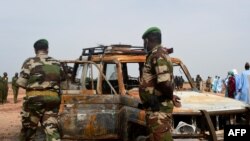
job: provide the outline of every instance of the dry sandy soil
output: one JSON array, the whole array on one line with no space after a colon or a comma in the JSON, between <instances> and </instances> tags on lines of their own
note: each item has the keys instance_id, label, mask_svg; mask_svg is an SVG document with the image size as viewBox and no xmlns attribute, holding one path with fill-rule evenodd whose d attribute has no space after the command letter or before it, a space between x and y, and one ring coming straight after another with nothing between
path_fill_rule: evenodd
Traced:
<instances>
[{"instance_id":1,"label":"dry sandy soil","mask_svg":"<svg viewBox=\"0 0 250 141\"><path fill-rule=\"evenodd\" d=\"M0 107L0 140L5 141L16 141L21 128L21 117L20 115L22 103L22 98L23 98L25 94L25 90L23 89L19 89L18 99L18 103L14 103L13 95L13 91L12 90L10 85L9 87L7 103L2 104L1 102Z\"/></svg>"},{"instance_id":2,"label":"dry sandy soil","mask_svg":"<svg viewBox=\"0 0 250 141\"><path fill-rule=\"evenodd\" d=\"M7 103L3 104L0 104L0 140L3 141L18 141L18 135L20 131L21 127L21 117L20 115L23 97L25 96L25 90L23 89L19 89L18 99L18 103L14 103L13 96L13 92L11 88L11 86L9 86L8 97Z\"/></svg>"}]
</instances>

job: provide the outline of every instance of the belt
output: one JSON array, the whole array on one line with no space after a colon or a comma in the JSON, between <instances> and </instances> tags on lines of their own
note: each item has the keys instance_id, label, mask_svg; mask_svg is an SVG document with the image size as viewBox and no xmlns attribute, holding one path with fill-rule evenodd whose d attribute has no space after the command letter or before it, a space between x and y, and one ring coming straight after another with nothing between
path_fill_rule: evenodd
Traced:
<instances>
[{"instance_id":1,"label":"belt","mask_svg":"<svg viewBox=\"0 0 250 141\"><path fill-rule=\"evenodd\" d=\"M58 93L53 91L47 90L43 90L45 91L27 91L26 94L28 96L58 96Z\"/></svg>"}]
</instances>

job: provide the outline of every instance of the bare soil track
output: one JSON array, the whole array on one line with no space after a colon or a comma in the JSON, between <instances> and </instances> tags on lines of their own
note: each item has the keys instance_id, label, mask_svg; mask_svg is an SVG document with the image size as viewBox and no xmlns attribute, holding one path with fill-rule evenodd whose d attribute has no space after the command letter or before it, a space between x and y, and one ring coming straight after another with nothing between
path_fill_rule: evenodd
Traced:
<instances>
[{"instance_id":1,"label":"bare soil track","mask_svg":"<svg viewBox=\"0 0 250 141\"><path fill-rule=\"evenodd\" d=\"M3 141L18 141L18 136L20 132L21 128L21 117L20 115L23 98L25 95L25 90L20 88L19 91L18 98L18 102L16 103L14 103L13 95L13 91L12 90L11 85L9 85L8 96L7 103L1 104L0 102L0 140ZM181 140L190 141L197 141L197 139L175 139L175 141L183 141ZM40 133L37 134L41 134L41 130ZM42 136L41 139L43 138ZM66 141L68 140L63 140ZM40 138L39 136L38 138Z\"/></svg>"},{"instance_id":2,"label":"bare soil track","mask_svg":"<svg viewBox=\"0 0 250 141\"><path fill-rule=\"evenodd\" d=\"M1 102L0 107L0 140L5 141L13 141L18 140L18 135L20 131L21 127L21 120L20 111L21 113L22 100L25 95L25 90L23 89L19 89L18 99L18 103L14 103L13 94L13 92L10 84L9 86L7 102L7 103L2 104Z\"/></svg>"}]
</instances>

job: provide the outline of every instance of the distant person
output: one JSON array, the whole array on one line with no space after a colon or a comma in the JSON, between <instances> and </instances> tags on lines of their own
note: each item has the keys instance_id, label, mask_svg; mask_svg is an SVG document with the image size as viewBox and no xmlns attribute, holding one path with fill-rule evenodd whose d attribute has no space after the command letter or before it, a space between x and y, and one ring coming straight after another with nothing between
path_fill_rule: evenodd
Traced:
<instances>
[{"instance_id":1,"label":"distant person","mask_svg":"<svg viewBox=\"0 0 250 141\"><path fill-rule=\"evenodd\" d=\"M228 81L225 82L227 82L226 87L226 95L225 96L230 98L234 98L236 94L236 88L235 79L233 71L229 71L228 76Z\"/></svg>"},{"instance_id":2,"label":"distant person","mask_svg":"<svg viewBox=\"0 0 250 141\"><path fill-rule=\"evenodd\" d=\"M200 75L198 74L196 77L196 86L199 91L203 90L202 89L202 81L203 81Z\"/></svg>"},{"instance_id":3,"label":"distant person","mask_svg":"<svg viewBox=\"0 0 250 141\"><path fill-rule=\"evenodd\" d=\"M209 75L206 81L206 90L207 92L211 92L212 84L212 80L210 76Z\"/></svg>"},{"instance_id":4,"label":"distant person","mask_svg":"<svg viewBox=\"0 0 250 141\"><path fill-rule=\"evenodd\" d=\"M178 90L178 76L175 76L174 79L174 88Z\"/></svg>"},{"instance_id":5,"label":"distant person","mask_svg":"<svg viewBox=\"0 0 250 141\"><path fill-rule=\"evenodd\" d=\"M179 77L180 85L180 89L182 89L183 88L184 80L182 76Z\"/></svg>"},{"instance_id":6,"label":"distant person","mask_svg":"<svg viewBox=\"0 0 250 141\"><path fill-rule=\"evenodd\" d=\"M228 84L229 78L231 75L231 71L228 71L227 76L223 82L225 90L225 97L228 97Z\"/></svg>"},{"instance_id":7,"label":"distant person","mask_svg":"<svg viewBox=\"0 0 250 141\"><path fill-rule=\"evenodd\" d=\"M249 89L250 85L249 87L250 82L249 84L250 78L250 72L249 68L250 66L248 62L246 62L245 65L245 69L241 74L241 87L239 88L240 94L238 98L239 100L244 102L248 104L250 104L250 98L249 93L250 95Z\"/></svg>"},{"instance_id":8,"label":"distant person","mask_svg":"<svg viewBox=\"0 0 250 141\"><path fill-rule=\"evenodd\" d=\"M220 76L215 76L215 77L212 83L212 89L214 93L221 93L222 89L222 84L223 86L222 79L221 81Z\"/></svg>"},{"instance_id":9,"label":"distant person","mask_svg":"<svg viewBox=\"0 0 250 141\"><path fill-rule=\"evenodd\" d=\"M14 77L12 77L12 87L14 99L14 103L17 103L17 99L18 95L19 87L16 82L18 78L18 73L15 73Z\"/></svg>"},{"instance_id":10,"label":"distant person","mask_svg":"<svg viewBox=\"0 0 250 141\"><path fill-rule=\"evenodd\" d=\"M181 90L183 87L184 80L182 76L175 76L174 80L175 84L177 90Z\"/></svg>"},{"instance_id":11,"label":"distant person","mask_svg":"<svg viewBox=\"0 0 250 141\"><path fill-rule=\"evenodd\" d=\"M219 92L217 90L218 80L218 76L214 76L216 77L213 79L212 85L212 89L214 93L215 93Z\"/></svg>"},{"instance_id":12,"label":"distant person","mask_svg":"<svg viewBox=\"0 0 250 141\"><path fill-rule=\"evenodd\" d=\"M3 104L4 102L4 83L2 78L0 75L0 103Z\"/></svg>"},{"instance_id":13,"label":"distant person","mask_svg":"<svg viewBox=\"0 0 250 141\"><path fill-rule=\"evenodd\" d=\"M4 86L3 90L4 98L3 97L4 101L2 102L6 103L7 102L8 92L8 76L7 72L4 72L3 75L2 79L3 83L3 88Z\"/></svg>"},{"instance_id":14,"label":"distant person","mask_svg":"<svg viewBox=\"0 0 250 141\"><path fill-rule=\"evenodd\" d=\"M235 89L236 93L235 99L238 99L238 97L240 94L240 90L239 90L241 87L241 80L240 75L239 75L237 70L235 69L231 70L233 71L235 79L235 87L236 91Z\"/></svg>"},{"instance_id":15,"label":"distant person","mask_svg":"<svg viewBox=\"0 0 250 141\"><path fill-rule=\"evenodd\" d=\"M179 76L175 76L174 79L174 81L175 89L179 90L180 88L180 81Z\"/></svg>"},{"instance_id":16,"label":"distant person","mask_svg":"<svg viewBox=\"0 0 250 141\"><path fill-rule=\"evenodd\" d=\"M26 89L26 97L24 97L21 115L22 119L22 127L20 135L20 140L23 141L33 140L39 122L46 135L46 141L60 141L61 139L59 131L58 115L60 103L59 87L62 78L64 78L59 61L53 58L48 56L48 41L44 39L40 39L34 43L34 48L36 56L28 58L24 62L20 73L20 77L18 78L17 83L22 88Z\"/></svg>"},{"instance_id":17,"label":"distant person","mask_svg":"<svg viewBox=\"0 0 250 141\"><path fill-rule=\"evenodd\" d=\"M217 86L216 90L217 88L217 93L221 93L222 91L222 87L223 83L221 78L219 77L221 76L217 76L218 81L217 82Z\"/></svg>"}]
</instances>

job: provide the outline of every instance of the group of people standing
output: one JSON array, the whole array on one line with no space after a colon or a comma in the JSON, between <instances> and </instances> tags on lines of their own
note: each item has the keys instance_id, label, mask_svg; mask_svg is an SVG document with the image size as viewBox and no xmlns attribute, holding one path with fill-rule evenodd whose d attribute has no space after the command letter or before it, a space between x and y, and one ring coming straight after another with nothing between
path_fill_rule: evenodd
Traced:
<instances>
[{"instance_id":1,"label":"group of people standing","mask_svg":"<svg viewBox=\"0 0 250 141\"><path fill-rule=\"evenodd\" d=\"M199 91L203 90L203 81L200 75L199 74L196 76L195 83L196 81L196 86Z\"/></svg>"},{"instance_id":2,"label":"group of people standing","mask_svg":"<svg viewBox=\"0 0 250 141\"><path fill-rule=\"evenodd\" d=\"M208 77L205 83L206 83L206 86L205 91L209 92L218 93L223 93L223 92L225 89L225 80L221 79L221 77L217 75L212 79L212 77L208 76Z\"/></svg>"},{"instance_id":3,"label":"group of people standing","mask_svg":"<svg viewBox=\"0 0 250 141\"><path fill-rule=\"evenodd\" d=\"M217 93L224 93L225 91L225 97L228 97L236 99L244 102L248 104L250 104L250 64L247 62L246 61L244 68L245 66L245 70L241 72L243 73L238 74L237 70L235 69L228 71L227 76L225 79L221 79L221 77L219 76L215 76L215 77L212 81L212 79L210 76L206 81L206 88L205 90L209 92L210 92L212 88L212 92Z\"/></svg>"},{"instance_id":4,"label":"group of people standing","mask_svg":"<svg viewBox=\"0 0 250 141\"><path fill-rule=\"evenodd\" d=\"M2 77L1 75L0 78L0 103L3 104L7 102L8 94L9 87L8 84L8 76L7 72L4 72ZM17 103L17 99L18 95L19 87L16 83L16 81L18 77L18 73L15 73L15 75L12 79L11 85L12 84L13 95L14 103Z\"/></svg>"},{"instance_id":5,"label":"group of people standing","mask_svg":"<svg viewBox=\"0 0 250 141\"><path fill-rule=\"evenodd\" d=\"M184 82L184 80L182 76L175 76L174 78L174 82L175 86L174 84L176 90L182 90Z\"/></svg>"},{"instance_id":6,"label":"group of people standing","mask_svg":"<svg viewBox=\"0 0 250 141\"><path fill-rule=\"evenodd\" d=\"M208 76L208 77L205 82L204 87L203 85L203 81L202 77L198 74L196 77L195 82L196 82L196 86L199 91L203 91L204 90L208 92L219 93L221 93L223 90L223 81L220 76L217 76L217 74L213 80L212 77Z\"/></svg>"},{"instance_id":7,"label":"group of people standing","mask_svg":"<svg viewBox=\"0 0 250 141\"><path fill-rule=\"evenodd\" d=\"M233 98L244 102L248 104L250 104L250 69L250 65L247 61L245 64L245 70L240 74L239 75L236 69L234 69L228 72L228 75L225 81L226 88L225 95L227 97Z\"/></svg>"},{"instance_id":8,"label":"group of people standing","mask_svg":"<svg viewBox=\"0 0 250 141\"><path fill-rule=\"evenodd\" d=\"M212 82L212 89L214 93L221 93L223 88L223 81L220 76L218 76L216 75Z\"/></svg>"}]
</instances>

